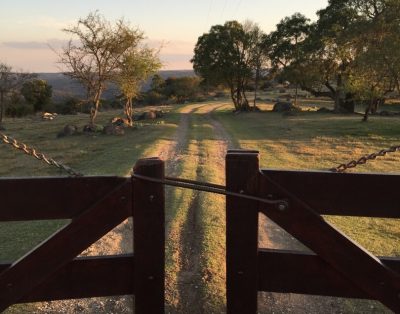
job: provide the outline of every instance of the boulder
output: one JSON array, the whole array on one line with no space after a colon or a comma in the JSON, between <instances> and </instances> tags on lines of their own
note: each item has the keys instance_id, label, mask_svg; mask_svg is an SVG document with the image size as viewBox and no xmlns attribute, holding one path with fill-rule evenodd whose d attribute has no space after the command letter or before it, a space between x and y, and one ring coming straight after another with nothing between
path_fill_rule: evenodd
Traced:
<instances>
[{"instance_id":1,"label":"boulder","mask_svg":"<svg viewBox=\"0 0 400 314\"><path fill-rule=\"evenodd\" d=\"M64 126L63 130L59 132L57 136L58 138L68 136L74 135L78 133L78 129L77 126L69 124L68 124Z\"/></svg>"},{"instance_id":2,"label":"boulder","mask_svg":"<svg viewBox=\"0 0 400 314\"><path fill-rule=\"evenodd\" d=\"M145 118L145 119L152 120L152 119L156 119L157 117L157 116L155 111L148 111L147 113L146 111Z\"/></svg>"},{"instance_id":3,"label":"boulder","mask_svg":"<svg viewBox=\"0 0 400 314\"><path fill-rule=\"evenodd\" d=\"M332 110L325 107L322 107L318 109L317 112L322 113L330 113L334 112Z\"/></svg>"},{"instance_id":4,"label":"boulder","mask_svg":"<svg viewBox=\"0 0 400 314\"><path fill-rule=\"evenodd\" d=\"M57 113L55 113L43 112L41 118L42 116L42 120L45 120L50 121L54 119L55 117L56 119Z\"/></svg>"},{"instance_id":5,"label":"boulder","mask_svg":"<svg viewBox=\"0 0 400 314\"><path fill-rule=\"evenodd\" d=\"M111 124L107 125L103 128L103 133L109 135L124 135L125 133L124 128L122 126Z\"/></svg>"},{"instance_id":6,"label":"boulder","mask_svg":"<svg viewBox=\"0 0 400 314\"><path fill-rule=\"evenodd\" d=\"M156 118L162 118L164 116L164 112L161 110L156 110L154 111L156 115Z\"/></svg>"},{"instance_id":7,"label":"boulder","mask_svg":"<svg viewBox=\"0 0 400 314\"><path fill-rule=\"evenodd\" d=\"M133 120L135 121L144 120L146 117L146 112L141 113L135 114L133 116Z\"/></svg>"},{"instance_id":8,"label":"boulder","mask_svg":"<svg viewBox=\"0 0 400 314\"><path fill-rule=\"evenodd\" d=\"M95 124L88 124L83 127L83 132L87 133L91 133L100 132L103 130L103 126Z\"/></svg>"},{"instance_id":9,"label":"boulder","mask_svg":"<svg viewBox=\"0 0 400 314\"><path fill-rule=\"evenodd\" d=\"M115 118L112 118L110 122L112 125L126 127L124 126L129 126L129 123L127 119L125 118L117 117L113 117Z\"/></svg>"},{"instance_id":10,"label":"boulder","mask_svg":"<svg viewBox=\"0 0 400 314\"><path fill-rule=\"evenodd\" d=\"M301 111L301 109L293 104L294 103L288 102L276 102L273 108L273 112L284 112L297 111Z\"/></svg>"}]
</instances>

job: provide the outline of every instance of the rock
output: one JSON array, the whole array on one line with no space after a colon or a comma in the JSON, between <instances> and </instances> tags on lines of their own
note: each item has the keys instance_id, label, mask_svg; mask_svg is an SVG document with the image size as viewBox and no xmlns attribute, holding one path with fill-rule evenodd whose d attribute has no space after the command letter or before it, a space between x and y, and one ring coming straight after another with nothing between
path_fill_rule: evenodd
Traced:
<instances>
[{"instance_id":1,"label":"rock","mask_svg":"<svg viewBox=\"0 0 400 314\"><path fill-rule=\"evenodd\" d=\"M62 137L69 136L77 134L78 130L77 126L68 124L64 126L63 130L58 133L57 136L58 138Z\"/></svg>"},{"instance_id":2,"label":"rock","mask_svg":"<svg viewBox=\"0 0 400 314\"><path fill-rule=\"evenodd\" d=\"M88 124L83 127L83 132L88 133L92 133L99 132L103 131L103 126L95 124Z\"/></svg>"},{"instance_id":3,"label":"rock","mask_svg":"<svg viewBox=\"0 0 400 314\"><path fill-rule=\"evenodd\" d=\"M55 117L56 119L57 113L53 113L43 112L41 117L42 117L43 120L47 120L50 121L54 119Z\"/></svg>"},{"instance_id":4,"label":"rock","mask_svg":"<svg viewBox=\"0 0 400 314\"><path fill-rule=\"evenodd\" d=\"M150 119L148 120L156 119L157 117L156 113L154 112L156 111L148 111L150 112L146 112L145 117L145 119Z\"/></svg>"},{"instance_id":5,"label":"rock","mask_svg":"<svg viewBox=\"0 0 400 314\"><path fill-rule=\"evenodd\" d=\"M332 113L333 111L325 107L322 107L318 109L317 112L322 113Z\"/></svg>"},{"instance_id":6,"label":"rock","mask_svg":"<svg viewBox=\"0 0 400 314\"><path fill-rule=\"evenodd\" d=\"M297 111L301 111L301 108L300 108L296 106L290 102L276 102L273 108L273 112L282 112Z\"/></svg>"},{"instance_id":7,"label":"rock","mask_svg":"<svg viewBox=\"0 0 400 314\"><path fill-rule=\"evenodd\" d=\"M127 119L125 118L117 117L113 117L115 118L112 118L110 122L112 125L126 127L124 126L129 126L129 123Z\"/></svg>"},{"instance_id":8,"label":"rock","mask_svg":"<svg viewBox=\"0 0 400 314\"><path fill-rule=\"evenodd\" d=\"M136 114L133 115L133 120L135 121L144 120L146 116L146 112L142 113Z\"/></svg>"},{"instance_id":9,"label":"rock","mask_svg":"<svg viewBox=\"0 0 400 314\"><path fill-rule=\"evenodd\" d=\"M164 116L164 112L161 110L155 110L156 118L162 118Z\"/></svg>"},{"instance_id":10,"label":"rock","mask_svg":"<svg viewBox=\"0 0 400 314\"><path fill-rule=\"evenodd\" d=\"M103 133L109 135L124 135L125 133L124 128L122 126L111 124L107 125L103 128Z\"/></svg>"}]
</instances>

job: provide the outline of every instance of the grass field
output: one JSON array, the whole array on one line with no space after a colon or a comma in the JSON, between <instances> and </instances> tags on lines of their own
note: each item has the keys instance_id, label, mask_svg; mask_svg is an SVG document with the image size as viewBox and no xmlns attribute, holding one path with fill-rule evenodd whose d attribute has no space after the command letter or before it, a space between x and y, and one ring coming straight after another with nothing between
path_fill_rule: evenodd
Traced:
<instances>
[{"instance_id":1,"label":"grass field","mask_svg":"<svg viewBox=\"0 0 400 314\"><path fill-rule=\"evenodd\" d=\"M190 104L162 108L167 114L161 121L139 125L137 129L127 131L124 136L90 135L80 135L57 139L56 135L66 123L74 123L81 127L88 121L87 115L59 116L53 121L43 121L35 117L11 120L6 120L7 134L34 146L42 151L87 175L128 175L135 161L140 157L159 156L167 159L167 174L224 184L224 173L223 158L227 146L260 150L262 167L287 169L326 169L364 154L376 151L398 143L400 139L400 117L371 117L369 123L362 123L359 115L339 115L305 112L290 116L270 112L271 104L267 101L259 105L263 112L232 114L232 107L226 100L198 104ZM166 266L167 310L172 313L198 307L205 313L222 313L225 309L225 218L223 197L186 190L167 188L167 221ZM379 255L400 256L400 221L395 219L381 219L334 217L326 218L372 252ZM41 221L36 223L25 222L0 223L0 260L14 260L59 228L66 221ZM3 144L0 148L0 177L62 175L57 169L53 169ZM400 172L400 154L394 154L357 168L358 172ZM377 313L383 309L371 303L345 301L343 306L348 312L361 313ZM116 112L101 112L98 123L105 124L111 117L121 114ZM30 312L32 308L19 307L16 312Z\"/></svg>"}]
</instances>

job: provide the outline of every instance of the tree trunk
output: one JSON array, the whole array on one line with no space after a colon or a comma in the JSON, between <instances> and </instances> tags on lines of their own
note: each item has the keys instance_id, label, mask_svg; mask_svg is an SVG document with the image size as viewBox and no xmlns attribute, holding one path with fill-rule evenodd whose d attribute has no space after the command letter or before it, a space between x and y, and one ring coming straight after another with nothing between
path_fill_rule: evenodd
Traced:
<instances>
[{"instance_id":1,"label":"tree trunk","mask_svg":"<svg viewBox=\"0 0 400 314\"><path fill-rule=\"evenodd\" d=\"M295 89L295 96L294 105L297 106L298 91L298 85L296 82Z\"/></svg>"},{"instance_id":2,"label":"tree trunk","mask_svg":"<svg viewBox=\"0 0 400 314\"><path fill-rule=\"evenodd\" d=\"M374 103L377 101L373 98L371 98L369 103L367 107L366 108L362 121L362 122L366 122L368 121L369 113L373 111Z\"/></svg>"},{"instance_id":3,"label":"tree trunk","mask_svg":"<svg viewBox=\"0 0 400 314\"><path fill-rule=\"evenodd\" d=\"M94 125L96 123L94 123L97 116L98 111L100 103L100 99L102 91L101 89L97 91L93 100L93 106L90 111L90 125Z\"/></svg>"},{"instance_id":4,"label":"tree trunk","mask_svg":"<svg viewBox=\"0 0 400 314\"><path fill-rule=\"evenodd\" d=\"M4 108L4 92L0 92L0 127L2 123L3 122Z\"/></svg>"},{"instance_id":5,"label":"tree trunk","mask_svg":"<svg viewBox=\"0 0 400 314\"><path fill-rule=\"evenodd\" d=\"M128 98L125 104L125 108L124 109L125 113L128 123L128 124L131 128L133 125L132 113L133 114L132 98Z\"/></svg>"},{"instance_id":6,"label":"tree trunk","mask_svg":"<svg viewBox=\"0 0 400 314\"><path fill-rule=\"evenodd\" d=\"M256 110L256 102L258 89L259 79L259 74L260 70L259 66L257 66L255 80L254 95L254 99L253 103L254 111Z\"/></svg>"}]
</instances>

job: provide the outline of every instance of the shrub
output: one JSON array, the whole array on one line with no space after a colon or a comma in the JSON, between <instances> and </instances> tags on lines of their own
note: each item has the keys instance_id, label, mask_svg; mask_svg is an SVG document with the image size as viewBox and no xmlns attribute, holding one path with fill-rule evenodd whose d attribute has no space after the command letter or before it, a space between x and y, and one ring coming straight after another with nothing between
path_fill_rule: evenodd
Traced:
<instances>
[{"instance_id":1,"label":"shrub","mask_svg":"<svg viewBox=\"0 0 400 314\"><path fill-rule=\"evenodd\" d=\"M17 117L23 117L34 113L33 105L24 103L22 104L13 104L8 106L6 110L6 115L14 118Z\"/></svg>"}]
</instances>

